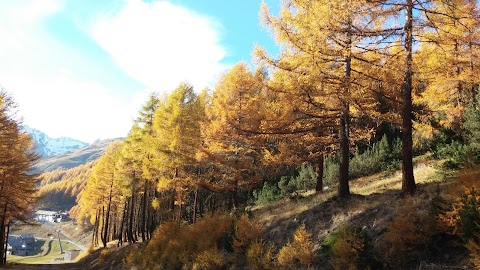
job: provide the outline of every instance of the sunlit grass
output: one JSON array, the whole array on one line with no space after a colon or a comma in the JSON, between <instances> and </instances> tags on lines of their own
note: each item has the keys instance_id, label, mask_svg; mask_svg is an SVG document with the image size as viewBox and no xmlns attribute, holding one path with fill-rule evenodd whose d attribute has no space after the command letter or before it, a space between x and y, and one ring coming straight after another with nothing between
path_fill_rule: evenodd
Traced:
<instances>
[{"instance_id":1,"label":"sunlit grass","mask_svg":"<svg viewBox=\"0 0 480 270\"><path fill-rule=\"evenodd\" d=\"M336 186L334 186L320 194L316 194L312 191L302 194L304 198L300 197L295 199L281 199L277 201L252 207L250 210L254 212L257 220L266 225L278 219L286 219L294 217L301 213L310 209L334 197L337 193ZM401 191L401 170L396 172L386 173L384 172L369 176L356 179L350 182L350 188L352 193L366 196L375 193L381 193L394 190ZM438 161L433 160L426 164L417 164L414 170L415 180L417 184L439 182L443 180L442 174L438 168ZM345 213L345 217L338 217L340 220L354 214L358 209L354 209L350 209Z\"/></svg>"},{"instance_id":2,"label":"sunlit grass","mask_svg":"<svg viewBox=\"0 0 480 270\"><path fill-rule=\"evenodd\" d=\"M398 171L393 174L389 175L385 175L385 173L382 173L371 176L360 178L351 182L351 189L352 193L363 195L369 195L373 193L380 193L384 191L391 190L400 190L401 186L402 176L401 171ZM415 168L414 171L415 182L418 184L435 182L439 182L443 180L442 175L434 164L428 165L420 165Z\"/></svg>"},{"instance_id":3,"label":"sunlit grass","mask_svg":"<svg viewBox=\"0 0 480 270\"><path fill-rule=\"evenodd\" d=\"M66 250L74 249L78 249L78 247L66 241L62 241L62 246L64 253L61 254L58 239L54 239L38 240L37 238L36 246L38 250L38 254L30 256L25 256L7 255L7 262L14 263L30 264L53 263L57 262L59 263L63 263L66 261L60 260L54 261L57 259L64 258Z\"/></svg>"}]
</instances>

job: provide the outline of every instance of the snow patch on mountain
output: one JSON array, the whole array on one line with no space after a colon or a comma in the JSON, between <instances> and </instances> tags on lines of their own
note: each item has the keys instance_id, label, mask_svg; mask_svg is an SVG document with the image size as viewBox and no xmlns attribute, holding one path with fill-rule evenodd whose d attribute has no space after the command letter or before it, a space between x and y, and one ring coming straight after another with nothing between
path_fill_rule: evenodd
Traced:
<instances>
[{"instance_id":1,"label":"snow patch on mountain","mask_svg":"<svg viewBox=\"0 0 480 270\"><path fill-rule=\"evenodd\" d=\"M63 154L71 151L76 149L85 148L88 144L68 137L52 138L47 135L43 132L39 130L26 126L24 126L25 131L30 134L34 141L37 150L37 154L43 157L47 157L52 156Z\"/></svg>"}]
</instances>

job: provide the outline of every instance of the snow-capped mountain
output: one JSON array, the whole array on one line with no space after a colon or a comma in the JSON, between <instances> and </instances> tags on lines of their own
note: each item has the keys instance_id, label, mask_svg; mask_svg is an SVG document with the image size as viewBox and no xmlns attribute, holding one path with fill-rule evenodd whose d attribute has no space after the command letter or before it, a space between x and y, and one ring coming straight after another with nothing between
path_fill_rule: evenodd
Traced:
<instances>
[{"instance_id":1,"label":"snow-capped mountain","mask_svg":"<svg viewBox=\"0 0 480 270\"><path fill-rule=\"evenodd\" d=\"M41 157L46 157L53 156L66 153L71 151L75 149L79 149L84 147L88 145L88 144L68 137L52 138L47 135L43 132L33 128L26 126L24 126L25 131L29 133L32 137L35 142L36 146L37 152Z\"/></svg>"}]
</instances>

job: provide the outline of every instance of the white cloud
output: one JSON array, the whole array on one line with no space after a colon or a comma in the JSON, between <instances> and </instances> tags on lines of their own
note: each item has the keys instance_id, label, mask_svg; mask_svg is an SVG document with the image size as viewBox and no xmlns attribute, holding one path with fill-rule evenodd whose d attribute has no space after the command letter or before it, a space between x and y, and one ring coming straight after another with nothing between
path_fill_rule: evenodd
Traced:
<instances>
[{"instance_id":1,"label":"white cloud","mask_svg":"<svg viewBox=\"0 0 480 270\"><path fill-rule=\"evenodd\" d=\"M44 22L51 16L62 10L62 2L58 0L38 1L16 1L0 2L0 9L2 13L0 20L0 36L2 40L0 44L0 85L13 95L14 100L18 105L18 115L24 119L24 123L41 130L54 137L67 136L88 142L101 139L125 136L132 125L132 120L137 111L139 101L120 94L96 81L84 81L75 76L78 70L72 71L67 64L72 58L72 54L81 53L65 46L62 42L51 36L45 27Z\"/></svg>"},{"instance_id":2,"label":"white cloud","mask_svg":"<svg viewBox=\"0 0 480 270\"><path fill-rule=\"evenodd\" d=\"M30 0L19 6L13 8L12 11L15 14L10 14L17 19L26 21L35 22L36 20L44 18L57 12L61 10L63 6L63 2L60 0L46 0L40 1Z\"/></svg>"},{"instance_id":3,"label":"white cloud","mask_svg":"<svg viewBox=\"0 0 480 270\"><path fill-rule=\"evenodd\" d=\"M26 124L46 132L53 137L67 136L87 142L91 142L97 139L102 139L126 136L132 124L133 118L141 104L140 100L134 100L116 95L112 91L97 83L76 80L69 72L60 72L54 77L48 77L32 76L32 74L9 74L4 86L8 89L16 89L13 93L15 99L19 104L19 112L24 116ZM29 79L25 80L27 75Z\"/></svg>"},{"instance_id":4,"label":"white cloud","mask_svg":"<svg viewBox=\"0 0 480 270\"><path fill-rule=\"evenodd\" d=\"M111 56L124 71L150 88L160 91L172 91L181 81L186 81L194 85L197 90L213 84L219 73L225 70L226 66L220 63L226 54L225 50L220 44L219 39L220 25L214 20L173 4L167 1L161 1L150 3L146 3L141 0L129 0L123 8L116 14L101 18L92 28L92 34L94 38Z\"/></svg>"},{"instance_id":5,"label":"white cloud","mask_svg":"<svg viewBox=\"0 0 480 270\"><path fill-rule=\"evenodd\" d=\"M80 25L112 58L129 76L144 84L144 87L130 86L122 88L121 82L131 80L123 78L115 78L116 84L106 80L99 82L89 78L88 73L83 73L84 61L97 65L99 69L110 66L95 59L85 59L84 53L77 48L68 47L68 42L50 32L46 23L50 17L66 11L62 0L28 0L0 1L0 9L3 13L0 17L0 85L13 94L14 100L19 104L18 112L24 119L24 123L45 132L52 137L67 136L88 142L98 139L126 136L142 104L146 101L151 89L160 92L173 90L180 82L187 81L193 84L197 90L214 83L216 76L227 68L219 63L225 57L225 51L219 43L220 26L214 20L164 1L149 3L138 0L127 0L123 6L98 21L91 22L92 28ZM113 88L109 85L121 85ZM133 89L127 87L138 87Z\"/></svg>"}]
</instances>

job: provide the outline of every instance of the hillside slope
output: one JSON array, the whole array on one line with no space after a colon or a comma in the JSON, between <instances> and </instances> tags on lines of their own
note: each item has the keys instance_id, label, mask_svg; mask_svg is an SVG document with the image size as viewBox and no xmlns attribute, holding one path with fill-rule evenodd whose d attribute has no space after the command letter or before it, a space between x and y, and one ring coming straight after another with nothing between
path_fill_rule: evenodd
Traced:
<instances>
[{"instance_id":1,"label":"hillside slope","mask_svg":"<svg viewBox=\"0 0 480 270\"><path fill-rule=\"evenodd\" d=\"M112 142L121 139L111 139L109 140L105 140L97 141L83 148L74 150L68 153L63 154L49 157L43 158L36 164L35 169L33 173L49 172L59 168L68 169L73 168L97 159L101 156L108 145Z\"/></svg>"},{"instance_id":2,"label":"hillside slope","mask_svg":"<svg viewBox=\"0 0 480 270\"><path fill-rule=\"evenodd\" d=\"M347 199L338 199L335 190L328 190L321 194L316 194L312 191L306 192L294 198L281 200L259 206L250 207L246 209L255 221L261 224L263 228L263 238L266 243L273 243L277 251L292 239L293 232L303 224L312 235L311 239L317 259L315 266L308 269L332 269L331 263L328 256L328 242L337 237L341 228L356 228L362 232L358 235L369 235L369 244L378 249L376 255L387 256L389 250L381 246L386 231L390 230L397 216L412 210L405 211L406 208L411 207L416 210L410 218L413 223L418 216L431 216L428 210L439 192L444 192L456 184L455 180L446 177L439 168L438 161L419 165L415 169L416 180L419 185L416 196L403 198L400 191L401 185L401 173L390 174L384 173L358 179L351 182L353 195ZM469 259L468 252L455 236L441 231L436 233L429 239L433 241L426 256L406 263L404 269L473 269ZM111 246L108 253L97 251L86 257L79 265L88 265L87 269L107 269L107 265L116 269L131 269L132 266L124 265L123 258L131 252L131 248L119 248ZM347 262L355 260L354 255L347 249L344 254ZM425 253L421 245L409 247L408 253L417 249L419 254ZM246 267L245 262L234 261L234 266ZM407 226L399 228L399 234L412 228ZM420 242L422 235L433 234L426 231L419 231ZM373 269L390 269L378 264ZM399 253L397 257L405 260L404 254ZM425 225L421 223L414 223L421 228ZM371 257L373 262L381 258ZM133 250L137 250L136 244ZM392 260L397 259L393 255Z\"/></svg>"},{"instance_id":3,"label":"hillside slope","mask_svg":"<svg viewBox=\"0 0 480 270\"><path fill-rule=\"evenodd\" d=\"M50 172L46 172L41 175L42 179L41 186L38 192L39 198L37 202L37 208L42 209L58 211L63 211L71 209L76 203L76 199L78 195L84 188L90 176L92 170L96 163L96 160L94 160L82 165L69 169L64 169L60 168Z\"/></svg>"}]
</instances>

